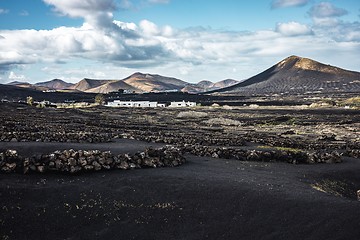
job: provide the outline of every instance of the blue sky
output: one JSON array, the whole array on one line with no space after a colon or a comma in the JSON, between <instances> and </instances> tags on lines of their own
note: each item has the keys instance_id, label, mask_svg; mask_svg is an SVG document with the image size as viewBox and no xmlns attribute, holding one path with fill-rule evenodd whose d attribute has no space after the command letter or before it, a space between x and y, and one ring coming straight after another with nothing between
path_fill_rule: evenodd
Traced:
<instances>
[{"instance_id":1,"label":"blue sky","mask_svg":"<svg viewBox=\"0 0 360 240\"><path fill-rule=\"evenodd\" d=\"M0 83L15 81L24 81L32 83L58 78L75 83L83 78L110 79L121 79L137 71L175 77L190 82L196 82L207 79L214 82L229 78L240 80L248 78L270 67L290 55L296 55L309 58L349 70L360 71L360 0L339 0L327 1L305 0L260 0L256 1L214 0L44 0L0 0Z\"/></svg>"}]
</instances>

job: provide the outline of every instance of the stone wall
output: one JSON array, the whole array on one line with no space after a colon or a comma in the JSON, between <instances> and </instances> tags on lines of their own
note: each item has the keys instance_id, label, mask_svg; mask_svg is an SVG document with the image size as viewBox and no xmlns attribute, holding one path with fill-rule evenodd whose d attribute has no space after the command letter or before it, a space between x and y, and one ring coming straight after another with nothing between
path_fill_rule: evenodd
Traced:
<instances>
[{"instance_id":1,"label":"stone wall","mask_svg":"<svg viewBox=\"0 0 360 240\"><path fill-rule=\"evenodd\" d=\"M335 151L328 152L322 151L317 151L313 153L297 151L266 151L252 150L238 149L223 147L215 147L196 145L184 145L181 151L200 156L205 156L217 158L234 159L245 161L272 162L286 162L295 164L304 163L308 164L317 163L338 163L344 161L341 154Z\"/></svg>"},{"instance_id":2,"label":"stone wall","mask_svg":"<svg viewBox=\"0 0 360 240\"><path fill-rule=\"evenodd\" d=\"M105 133L80 132L75 133L55 132L22 132L18 131L16 132L0 132L0 141L7 142L13 141L22 142L28 142L32 141L43 142L65 142L86 143L90 143L111 142L111 134Z\"/></svg>"},{"instance_id":3,"label":"stone wall","mask_svg":"<svg viewBox=\"0 0 360 240\"><path fill-rule=\"evenodd\" d=\"M63 151L58 151L48 154L43 154L26 158L18 155L17 151L13 150L8 150L5 152L0 153L0 171L7 173L16 172L25 174L33 172L38 172L42 173L49 172L77 173L84 172L117 169L133 169L151 167L172 167L184 164L186 159L178 148L167 146L159 149L147 148L144 152L140 152L133 155L129 154L120 154L116 157L109 151L102 152L98 150L86 151L81 150L77 151L72 149Z\"/></svg>"}]
</instances>

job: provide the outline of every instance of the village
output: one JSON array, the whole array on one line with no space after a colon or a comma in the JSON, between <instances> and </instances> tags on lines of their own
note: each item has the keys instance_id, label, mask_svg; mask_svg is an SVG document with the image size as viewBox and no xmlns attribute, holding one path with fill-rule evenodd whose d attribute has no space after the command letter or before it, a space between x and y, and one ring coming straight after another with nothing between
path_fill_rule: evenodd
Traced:
<instances>
[{"instance_id":1,"label":"village","mask_svg":"<svg viewBox=\"0 0 360 240\"><path fill-rule=\"evenodd\" d=\"M165 103L161 103L149 101L128 101L114 100L113 102L109 102L104 106L113 107L194 107L196 106L196 102L192 102L188 101L187 102L183 101L178 101L172 102L168 105Z\"/></svg>"}]
</instances>

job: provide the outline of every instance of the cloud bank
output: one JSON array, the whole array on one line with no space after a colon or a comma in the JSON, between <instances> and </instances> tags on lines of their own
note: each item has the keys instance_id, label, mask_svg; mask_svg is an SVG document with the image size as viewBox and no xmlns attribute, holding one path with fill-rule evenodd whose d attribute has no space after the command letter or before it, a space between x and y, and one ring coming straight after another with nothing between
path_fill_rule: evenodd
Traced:
<instances>
[{"instance_id":1,"label":"cloud bank","mask_svg":"<svg viewBox=\"0 0 360 240\"><path fill-rule=\"evenodd\" d=\"M304 6L310 2L312 0L273 0L271 4L271 8L273 9L289 7L296 6Z\"/></svg>"},{"instance_id":2,"label":"cloud bank","mask_svg":"<svg viewBox=\"0 0 360 240\"><path fill-rule=\"evenodd\" d=\"M136 70L148 68L157 69L172 69L180 74L189 75L195 70L206 72L227 69L231 72L239 72L243 71L257 73L264 69L262 65L269 66L275 63L274 59L280 60L285 57L296 54L320 60L317 56L323 56L336 55L340 61L343 54L348 59L358 59L357 54L360 48L360 22L345 23L334 17L346 14L344 10L336 8L330 3L322 2L312 8L309 13L314 21L314 25L307 25L296 22L277 23L274 29L256 31L252 32L240 31L220 31L201 28L175 29L170 26L158 26L149 20L142 20L138 24L119 21L115 20L112 13L120 6L111 0L42 0L52 6L54 12L76 18L82 17L85 21L81 27L61 27L50 30L0 30L0 73L8 72L13 69L43 63L53 66L63 65L76 59L101 63L108 67L112 66ZM273 1L282 6L299 6L310 1ZM103 72L93 70L92 75L106 77ZM74 74L78 69L69 69L68 74ZM57 73L67 72L60 69L54 69ZM159 3L166 3L169 1L152 1ZM39 71L49 71L48 67Z\"/></svg>"},{"instance_id":3,"label":"cloud bank","mask_svg":"<svg viewBox=\"0 0 360 240\"><path fill-rule=\"evenodd\" d=\"M288 23L277 23L276 30L276 31L281 33L287 36L292 36L309 35L313 34L312 28L310 26L301 24L296 22L290 22Z\"/></svg>"},{"instance_id":4,"label":"cloud bank","mask_svg":"<svg viewBox=\"0 0 360 240\"><path fill-rule=\"evenodd\" d=\"M10 10L8 9L0 9L0 14L6 14L10 12Z\"/></svg>"},{"instance_id":5,"label":"cloud bank","mask_svg":"<svg viewBox=\"0 0 360 240\"><path fill-rule=\"evenodd\" d=\"M74 18L80 18L85 17L91 14L105 12L113 12L117 10L116 3L112 0L56 0L42 0L47 4L54 7L52 10L62 15L68 15Z\"/></svg>"},{"instance_id":6,"label":"cloud bank","mask_svg":"<svg viewBox=\"0 0 360 240\"><path fill-rule=\"evenodd\" d=\"M320 2L320 3L316 5L311 8L309 13L311 17L320 18L333 17L337 17L342 16L348 14L348 13L346 10L334 7L332 3L328 2Z\"/></svg>"}]
</instances>

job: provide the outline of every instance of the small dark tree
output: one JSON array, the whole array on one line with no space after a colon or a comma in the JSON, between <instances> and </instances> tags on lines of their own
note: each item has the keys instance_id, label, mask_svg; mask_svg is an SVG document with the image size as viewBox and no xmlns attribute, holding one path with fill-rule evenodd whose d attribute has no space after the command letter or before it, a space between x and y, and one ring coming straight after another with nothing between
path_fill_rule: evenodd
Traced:
<instances>
[{"instance_id":1,"label":"small dark tree","mask_svg":"<svg viewBox=\"0 0 360 240\"><path fill-rule=\"evenodd\" d=\"M124 89L119 89L118 92L122 94L124 91Z\"/></svg>"},{"instance_id":2,"label":"small dark tree","mask_svg":"<svg viewBox=\"0 0 360 240\"><path fill-rule=\"evenodd\" d=\"M97 94L95 97L95 103L101 104L100 105L104 103L105 101L103 94Z\"/></svg>"}]
</instances>

